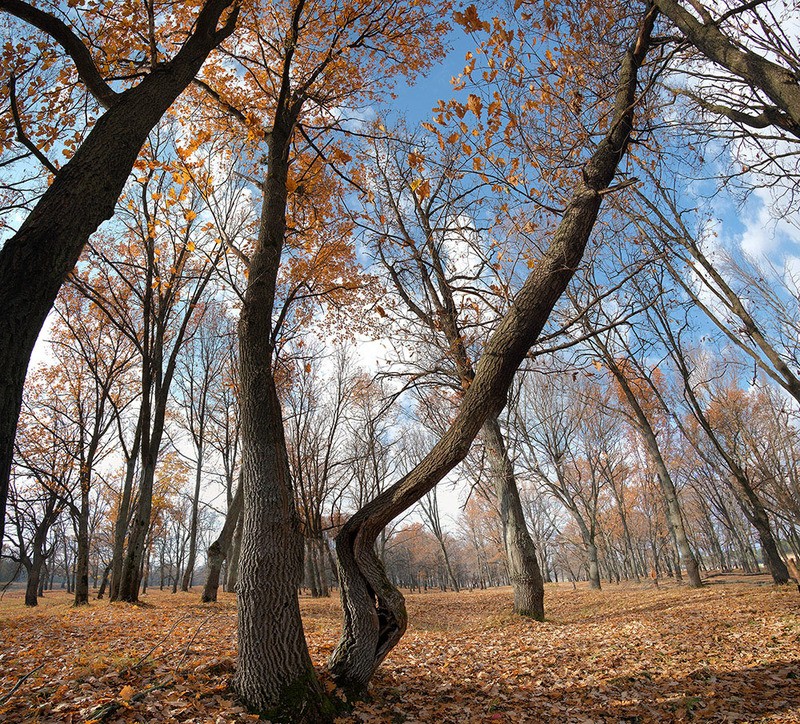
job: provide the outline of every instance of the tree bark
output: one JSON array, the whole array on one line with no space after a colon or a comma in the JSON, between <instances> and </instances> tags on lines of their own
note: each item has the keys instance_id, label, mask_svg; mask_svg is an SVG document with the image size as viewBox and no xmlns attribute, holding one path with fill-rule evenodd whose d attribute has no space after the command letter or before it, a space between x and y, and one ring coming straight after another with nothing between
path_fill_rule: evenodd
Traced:
<instances>
[{"instance_id":1,"label":"tree bark","mask_svg":"<svg viewBox=\"0 0 800 724\"><path fill-rule=\"evenodd\" d=\"M514 597L514 610L517 614L531 617L539 621L544 621L544 586L533 542L527 527L515 477L513 466L506 449L497 417L489 417L480 429L490 466L500 508L501 525L509 575Z\"/></svg>"},{"instance_id":2,"label":"tree bark","mask_svg":"<svg viewBox=\"0 0 800 724\"><path fill-rule=\"evenodd\" d=\"M0 250L0 373L0 540L4 529L5 511L15 434L28 362L38 335L62 284L75 265L89 237L101 223L113 215L114 207L147 135L198 72L209 52L232 32L237 13L235 8L224 26L217 30L220 15L234 0L207 0L196 20L193 33L172 60L156 67L135 87L113 97L110 107L98 120L71 160L58 171L48 189L17 231ZM0 10L28 19L19 9L31 9L26 3L4 1L0 5Z\"/></svg>"},{"instance_id":3,"label":"tree bark","mask_svg":"<svg viewBox=\"0 0 800 724\"><path fill-rule=\"evenodd\" d=\"M403 596L391 583L373 548L381 530L397 515L418 501L465 457L474 439L487 419L500 413L515 372L538 337L548 317L578 267L598 213L604 191L612 181L629 142L635 108L638 71L647 51L656 12L649 10L636 39L622 61L609 130L583 168L583 172L545 254L536 263L509 310L489 339L476 369L475 380L465 392L453 423L425 458L410 473L364 506L346 522L336 539L344 619L342 636L330 659L329 667L338 684L352 697L362 694L377 667L402 637L408 622Z\"/></svg>"},{"instance_id":4,"label":"tree bark","mask_svg":"<svg viewBox=\"0 0 800 724\"><path fill-rule=\"evenodd\" d=\"M267 169L263 186L263 198L259 236L248 267L248 281L239 322L242 455L242 479L244 507L238 591L238 666L233 686L249 708L270 719L314 724L331 721L334 713L317 680L304 637L297 594L303 575L303 543L291 480L283 426L283 417L273 375L273 306L286 228L287 184L291 141L300 106L289 102L284 85L270 136Z\"/></svg>"},{"instance_id":5,"label":"tree bark","mask_svg":"<svg viewBox=\"0 0 800 724\"><path fill-rule=\"evenodd\" d=\"M228 510L222 530L219 536L211 545L208 550L207 578L201 598L202 602L215 602L217 598L220 575L223 563L229 553L237 525L240 519L243 506L243 487L240 481Z\"/></svg>"},{"instance_id":6,"label":"tree bark","mask_svg":"<svg viewBox=\"0 0 800 724\"><path fill-rule=\"evenodd\" d=\"M198 525L200 494L202 475L202 464L203 456L202 437L197 450L198 454L194 494L192 502L192 514L190 527L188 559L181 585L181 590L185 592L188 591L192 583L192 579L196 560L196 556ZM201 435L203 434L201 426Z\"/></svg>"},{"instance_id":7,"label":"tree bark","mask_svg":"<svg viewBox=\"0 0 800 724\"><path fill-rule=\"evenodd\" d=\"M89 605L89 549L90 545L89 524L89 494L91 483L88 472L81 474L81 499L80 508L77 512L78 518L76 563L75 576L75 589L74 606Z\"/></svg>"}]
</instances>

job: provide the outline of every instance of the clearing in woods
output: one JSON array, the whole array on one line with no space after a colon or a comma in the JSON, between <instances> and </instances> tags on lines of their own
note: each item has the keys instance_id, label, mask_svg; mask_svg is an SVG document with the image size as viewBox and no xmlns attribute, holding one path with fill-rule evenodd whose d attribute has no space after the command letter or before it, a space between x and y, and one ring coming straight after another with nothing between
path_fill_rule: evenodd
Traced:
<instances>
[{"instance_id":1,"label":"clearing in woods","mask_svg":"<svg viewBox=\"0 0 800 724\"><path fill-rule=\"evenodd\" d=\"M718 577L700 591L672 585L609 585L600 593L567 584L547 585L548 622L541 624L512 615L510 589L407 595L410 630L379 671L370 690L371 697L340 722L637 722L694 721L800 722L800 595L795 587L773 587L762 577ZM0 604L0 722L226 722L253 721L227 688L234 664L236 619L235 596L223 593L218 604L200 604L198 592L174 595L153 590L141 606L93 601L88 608L73 609L65 592L47 592L38 609L26 609L18 592L7 593ZM313 658L321 667L334 646L339 628L338 600L302 598L305 628Z\"/></svg>"}]
</instances>

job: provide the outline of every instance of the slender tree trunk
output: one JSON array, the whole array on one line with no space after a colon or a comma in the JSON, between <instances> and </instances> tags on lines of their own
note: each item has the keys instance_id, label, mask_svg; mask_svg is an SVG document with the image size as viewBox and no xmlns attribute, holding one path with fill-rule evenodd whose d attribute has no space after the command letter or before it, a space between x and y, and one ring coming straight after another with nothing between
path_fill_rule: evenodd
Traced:
<instances>
[{"instance_id":1,"label":"slender tree trunk","mask_svg":"<svg viewBox=\"0 0 800 724\"><path fill-rule=\"evenodd\" d=\"M107 565L104 570L97 596L97 599L100 600L104 598L106 590L108 586L110 575L111 569L111 565Z\"/></svg>"},{"instance_id":2,"label":"slender tree trunk","mask_svg":"<svg viewBox=\"0 0 800 724\"><path fill-rule=\"evenodd\" d=\"M207 577L201 599L204 602L213 602L217 600L220 576L222 566L230 551L235 531L239 522L243 505L243 489L240 481L229 507L221 533L208 549ZM228 567L230 571L230 561Z\"/></svg>"},{"instance_id":3,"label":"slender tree trunk","mask_svg":"<svg viewBox=\"0 0 800 724\"><path fill-rule=\"evenodd\" d=\"M134 439L126 466L126 470L121 501L114 526L114 538L111 569L111 577L110 600L115 601L119 599L126 539L128 527L133 490L133 483L140 451L143 427L143 415L147 408L143 403L139 411Z\"/></svg>"},{"instance_id":4,"label":"slender tree trunk","mask_svg":"<svg viewBox=\"0 0 800 724\"><path fill-rule=\"evenodd\" d=\"M744 474L736 469L731 476L732 486L742 509L745 515L756 530L761 544L764 562L776 584L783 585L789 582L789 574L788 569L781 557L778 546L772 532L766 510Z\"/></svg>"},{"instance_id":5,"label":"slender tree trunk","mask_svg":"<svg viewBox=\"0 0 800 724\"><path fill-rule=\"evenodd\" d=\"M81 499L80 508L77 512L78 516L76 572L74 606L89 605L89 550L90 546L89 525L89 493L91 481L87 474L85 479L81 480Z\"/></svg>"},{"instance_id":6,"label":"slender tree trunk","mask_svg":"<svg viewBox=\"0 0 800 724\"><path fill-rule=\"evenodd\" d=\"M243 527L242 515L240 514L238 523L236 527L231 547L231 551L227 567L226 580L227 590L230 592L237 592L240 557Z\"/></svg>"},{"instance_id":7,"label":"slender tree trunk","mask_svg":"<svg viewBox=\"0 0 800 724\"><path fill-rule=\"evenodd\" d=\"M597 345L601 350L608 366L618 383L634 415L637 430L654 465L665 501L668 524L675 537L678 549L685 565L690 587L701 587L702 583L697 562L688 539L684 525L677 493L671 476L662 456L657 437L627 378L606 346L598 340Z\"/></svg>"},{"instance_id":8,"label":"slender tree trunk","mask_svg":"<svg viewBox=\"0 0 800 724\"><path fill-rule=\"evenodd\" d=\"M197 467L196 471L194 495L192 503L192 513L190 529L188 558L181 586L181 590L185 592L188 591L191 585L196 559L200 493L201 486L203 453L202 437L197 452Z\"/></svg>"},{"instance_id":9,"label":"slender tree trunk","mask_svg":"<svg viewBox=\"0 0 800 724\"><path fill-rule=\"evenodd\" d=\"M528 531L511 461L508 456L497 417L489 417L483 425L481 432L491 470L500 507L500 518L510 580L514 595L514 610L517 614L531 617L540 621L544 621L544 586L533 542Z\"/></svg>"}]
</instances>

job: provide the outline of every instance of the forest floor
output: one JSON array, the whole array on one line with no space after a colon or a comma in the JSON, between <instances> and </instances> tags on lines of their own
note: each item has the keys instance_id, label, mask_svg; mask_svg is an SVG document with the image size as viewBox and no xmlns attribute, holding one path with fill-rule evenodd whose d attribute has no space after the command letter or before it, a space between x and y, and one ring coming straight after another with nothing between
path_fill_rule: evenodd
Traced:
<instances>
[{"instance_id":1,"label":"forest floor","mask_svg":"<svg viewBox=\"0 0 800 724\"><path fill-rule=\"evenodd\" d=\"M800 722L800 594L795 587L773 587L762 577L715 577L700 591L671 584L609 585L599 592L564 584L546 586L547 622L538 623L512 615L510 589L407 595L410 629L376 674L368 700L339 722L460 722L650 722L693 721ZM199 589L186 595L154 591L144 595L145 606L98 601L76 610L65 592L47 592L38 609L25 609L21 592L7 592L0 603L0 722L252 722L227 686L234 668L236 615L234 595L223 594L217 604L199 604ZM340 613L337 599L301 598L311 656L321 668L337 640Z\"/></svg>"}]
</instances>

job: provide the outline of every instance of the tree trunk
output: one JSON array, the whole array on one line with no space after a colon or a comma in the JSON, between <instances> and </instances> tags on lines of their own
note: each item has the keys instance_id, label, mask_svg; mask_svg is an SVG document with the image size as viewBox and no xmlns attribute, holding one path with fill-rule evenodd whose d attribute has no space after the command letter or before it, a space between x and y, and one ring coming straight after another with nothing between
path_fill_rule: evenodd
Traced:
<instances>
[{"instance_id":1,"label":"tree trunk","mask_svg":"<svg viewBox=\"0 0 800 724\"><path fill-rule=\"evenodd\" d=\"M218 32L217 25L223 11L232 4L232 0L207 0L194 25L194 31L173 59L154 68L138 85L115 97L110 107L98 120L71 160L58 171L49 187L14 235L7 239L0 251L0 374L0 541L4 530L5 510L17 420L19 415L25 376L34 344L64 280L74 267L87 240L100 224L113 215L116 202L149 133L198 72L209 52L232 32L236 15Z\"/></svg>"},{"instance_id":2,"label":"tree trunk","mask_svg":"<svg viewBox=\"0 0 800 724\"><path fill-rule=\"evenodd\" d=\"M544 621L544 586L534 544L528 531L511 461L508 456L497 417L489 417L482 426L481 433L490 467L500 508L500 516L509 576L514 596L514 610L517 614L531 617L539 621Z\"/></svg>"},{"instance_id":3,"label":"tree trunk","mask_svg":"<svg viewBox=\"0 0 800 724\"><path fill-rule=\"evenodd\" d=\"M667 519L670 531L674 534L679 552L686 568L690 586L696 588L702 586L698 565L687 536L675 487L671 476L662 456L656 434L646 414L640 404L627 378L608 349L601 341L597 340L597 345L604 355L607 365L617 381L634 415L636 426L650 458L653 462L667 507Z\"/></svg>"},{"instance_id":4,"label":"tree trunk","mask_svg":"<svg viewBox=\"0 0 800 724\"><path fill-rule=\"evenodd\" d=\"M25 605L31 607L38 606L38 596L40 585L41 572L43 561L40 559L37 560L38 556L34 553L34 558L27 570L27 580L25 594Z\"/></svg>"},{"instance_id":5,"label":"tree trunk","mask_svg":"<svg viewBox=\"0 0 800 724\"><path fill-rule=\"evenodd\" d=\"M194 494L192 504L192 513L189 538L189 549L187 562L181 585L181 590L185 592L188 591L192 583L193 574L196 560L196 554L200 495L202 472L203 451L201 438L197 452L198 454Z\"/></svg>"},{"instance_id":6,"label":"tree trunk","mask_svg":"<svg viewBox=\"0 0 800 724\"><path fill-rule=\"evenodd\" d=\"M380 532L392 519L418 501L464 458L485 421L500 413L515 372L538 337L551 312L578 267L601 204L603 190L608 188L627 147L636 105L637 73L647 51L656 13L649 11L634 42L621 63L613 114L608 126L609 130L583 168L572 197L544 255L535 264L509 310L488 341L476 369L475 379L465 392L453 423L423 460L403 478L370 501L345 523L336 539L344 619L342 636L328 663L333 676L350 697L362 694L374 672L406 631L407 615L402 594L391 584L373 548Z\"/></svg>"},{"instance_id":7,"label":"tree trunk","mask_svg":"<svg viewBox=\"0 0 800 724\"><path fill-rule=\"evenodd\" d=\"M240 514L238 523L236 527L231 547L231 551L226 570L226 581L227 591L232 592L237 592L238 581L239 565L243 526L242 515Z\"/></svg>"},{"instance_id":8,"label":"tree trunk","mask_svg":"<svg viewBox=\"0 0 800 724\"><path fill-rule=\"evenodd\" d=\"M259 235L249 266L248 279L239 324L240 362L240 391L244 511L238 591L238 663L234 687L248 707L266 718L315 724L333 720L334 711L319 685L305 641L297 593L303 574L303 542L295 504L284 435L283 418L272 371L272 311L286 228L288 157L299 107L278 106L270 139Z\"/></svg>"},{"instance_id":9,"label":"tree trunk","mask_svg":"<svg viewBox=\"0 0 800 724\"><path fill-rule=\"evenodd\" d=\"M143 416L147 408L143 403L140 407L134 439L126 466L126 471L122 497L114 526L114 536L111 571L110 601L119 601L120 588L125 550L125 542L127 535L133 490L133 483L136 470L136 464L139 457L143 428Z\"/></svg>"},{"instance_id":10,"label":"tree trunk","mask_svg":"<svg viewBox=\"0 0 800 724\"><path fill-rule=\"evenodd\" d=\"M110 575L111 569L111 565L107 565L104 570L97 596L97 599L100 600L104 598L106 590L108 586Z\"/></svg>"},{"instance_id":11,"label":"tree trunk","mask_svg":"<svg viewBox=\"0 0 800 724\"><path fill-rule=\"evenodd\" d=\"M91 482L88 474L81 482L81 499L80 508L77 512L78 516L76 570L74 606L89 605L89 556L90 552L89 519L89 493Z\"/></svg>"},{"instance_id":12,"label":"tree trunk","mask_svg":"<svg viewBox=\"0 0 800 724\"><path fill-rule=\"evenodd\" d=\"M221 533L215 541L210 545L208 550L207 577L201 599L204 602L213 602L217 600L220 576L223 563L228 555L237 525L240 519L243 505L243 489L240 481L229 507Z\"/></svg>"},{"instance_id":13,"label":"tree trunk","mask_svg":"<svg viewBox=\"0 0 800 724\"><path fill-rule=\"evenodd\" d=\"M733 489L745 515L756 530L761 544L764 562L772 577L774 582L779 585L784 585L789 582L789 571L781 556L770 526L768 517L763 505L744 474L739 469L733 471L731 478Z\"/></svg>"}]
</instances>

